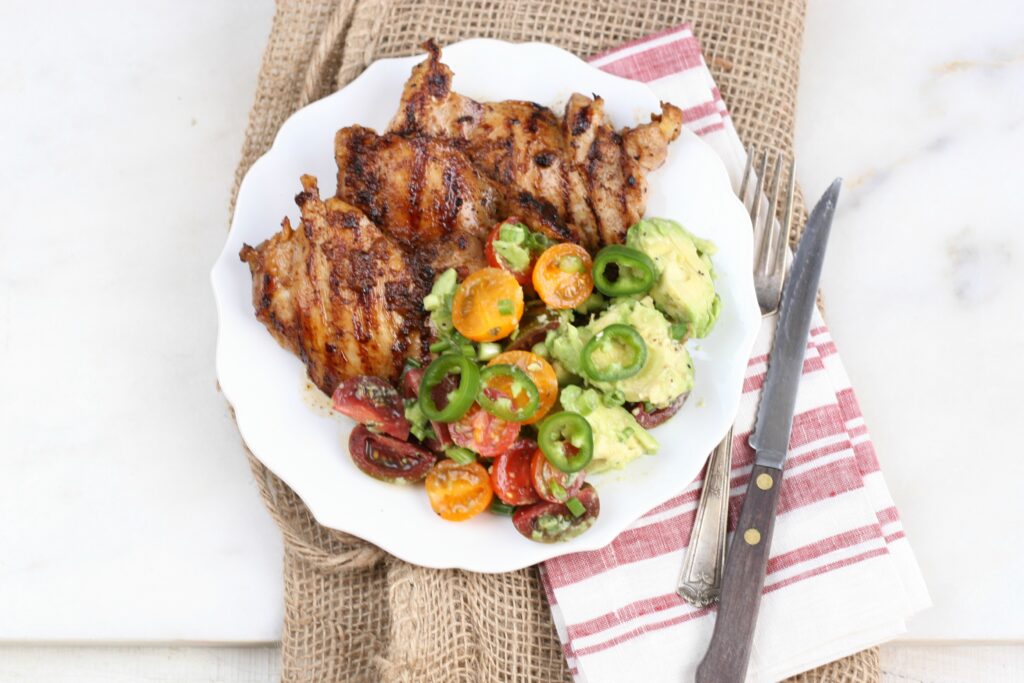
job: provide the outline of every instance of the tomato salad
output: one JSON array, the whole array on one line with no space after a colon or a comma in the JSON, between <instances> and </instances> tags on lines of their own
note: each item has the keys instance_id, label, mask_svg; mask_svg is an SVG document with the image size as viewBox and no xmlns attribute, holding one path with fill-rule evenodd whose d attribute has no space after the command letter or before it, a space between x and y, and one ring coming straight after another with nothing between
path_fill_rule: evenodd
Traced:
<instances>
[{"instance_id":1,"label":"tomato salad","mask_svg":"<svg viewBox=\"0 0 1024 683\"><path fill-rule=\"evenodd\" d=\"M684 381L656 392L636 380L656 361L659 343L678 355L687 334L687 311L669 319L649 293L661 280L662 262L629 245L606 246L593 257L579 244L555 243L511 217L494 228L485 247L489 266L468 275L460 284L454 269L441 274L423 303L431 318L430 363L408 362L398 389L376 377L357 377L343 381L333 394L333 408L361 423L348 440L351 457L362 472L381 480L406 483L424 481L430 508L444 520L463 522L485 511L511 516L514 527L525 537L542 543L566 540L586 531L599 516L600 503L596 489L585 481L588 472L621 465L604 454L624 443L638 452L653 453L657 445L644 429L659 424L678 410L690 388ZM628 321L656 320L642 330ZM595 315L618 315L610 325ZM603 425L614 425L618 431L606 433Z\"/></svg>"}]
</instances>

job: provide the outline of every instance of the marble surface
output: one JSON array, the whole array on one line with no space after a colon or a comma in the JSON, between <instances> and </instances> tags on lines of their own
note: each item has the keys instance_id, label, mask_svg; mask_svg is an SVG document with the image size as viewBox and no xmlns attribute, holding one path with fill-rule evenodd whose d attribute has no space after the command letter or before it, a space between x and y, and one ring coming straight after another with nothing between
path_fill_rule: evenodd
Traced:
<instances>
[{"instance_id":1,"label":"marble surface","mask_svg":"<svg viewBox=\"0 0 1024 683\"><path fill-rule=\"evenodd\" d=\"M173 2L39 3L7 0L0 25L0 201L8 210L0 230L0 480L7 484L0 499L0 641L268 641L278 638L281 613L280 541L257 496L235 430L213 383L214 312L206 274L223 241L228 196L260 57L273 12L272 2ZM1024 194L1011 185L1019 176L1015 155L1024 150L1024 18L1012 2L810 0L798 119L798 174L809 196L817 195L836 174L848 179L824 279L828 320L859 394L885 471L932 590L935 607L911 621L909 638L947 640L1024 640L1024 555L1006 532L1024 511L1018 483L1024 470L1010 438L1024 403L1014 388L1024 374L1024 229Z\"/></svg>"},{"instance_id":2,"label":"marble surface","mask_svg":"<svg viewBox=\"0 0 1024 683\"><path fill-rule=\"evenodd\" d=\"M7 210L0 226L0 444L0 639L266 641L278 638L281 614L281 541L259 498L226 405L216 391L214 372L215 314L208 273L226 235L228 198L272 10L270 1L254 3L115 0L101 3L3 2L0 35L0 204Z\"/></svg>"},{"instance_id":3,"label":"marble surface","mask_svg":"<svg viewBox=\"0 0 1024 683\"><path fill-rule=\"evenodd\" d=\"M809 197L816 197L836 174L846 178L823 278L826 316L860 400L886 476L932 594L934 607L911 620L909 637L920 639L1024 639L1024 593L1015 577L1024 576L1024 553L1010 526L1024 518L1024 461L1016 447L1016 425L1024 415L1024 238L1020 162L1024 139L1024 15L1013 3L988 0L972 2L810 0L797 120L798 175Z\"/></svg>"}]
</instances>

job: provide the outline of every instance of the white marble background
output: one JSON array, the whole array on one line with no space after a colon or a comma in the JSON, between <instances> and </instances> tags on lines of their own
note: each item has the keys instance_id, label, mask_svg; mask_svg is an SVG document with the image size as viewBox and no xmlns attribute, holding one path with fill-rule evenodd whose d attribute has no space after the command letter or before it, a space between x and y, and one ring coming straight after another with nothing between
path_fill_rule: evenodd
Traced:
<instances>
[{"instance_id":1,"label":"white marble background","mask_svg":"<svg viewBox=\"0 0 1024 683\"><path fill-rule=\"evenodd\" d=\"M281 541L260 501L227 406L216 391L214 369L215 314L208 273L226 235L229 194L272 12L272 3L107 0L98 3L1 0L0 5L0 315L0 623L0 639L250 641L276 640L281 616Z\"/></svg>"},{"instance_id":2,"label":"white marble background","mask_svg":"<svg viewBox=\"0 0 1024 683\"><path fill-rule=\"evenodd\" d=\"M277 640L281 613L280 542L255 492L235 430L213 381L214 312L206 274L224 238L228 195L273 4L198 0L89 3L0 0L0 303L0 614L0 640L10 643L183 641L256 643ZM811 197L838 174L848 179L824 281L827 316L859 394L886 473L937 604L910 623L913 640L1024 642L1024 556L1012 532L1024 513L1016 424L1024 414L1019 384L1024 375L1024 195L1017 157L1024 151L1024 16L1015 2L995 0L810 0L797 130L798 176ZM8 645L0 649L0 680L140 680L149 671L153 680L272 680L276 670L272 651L79 650ZM1020 649L987 648L982 655L892 659L905 649L886 650L891 674L918 680L1022 680ZM953 662L939 672L926 661ZM989 669L969 669L982 657Z\"/></svg>"},{"instance_id":3,"label":"white marble background","mask_svg":"<svg viewBox=\"0 0 1024 683\"><path fill-rule=\"evenodd\" d=\"M1024 150L1024 14L1019 3L994 0L966 2L923 0L810 0L798 108L797 135L798 175L809 198L819 194L835 174L847 178L823 278L827 318L857 392L883 468L930 587L935 606L910 622L909 636L916 639L1024 639L1024 594L1014 577L1024 577L1024 548L1015 541L1015 524L1024 518L1024 461L1016 445L1024 408L1024 178L1019 167Z\"/></svg>"}]
</instances>

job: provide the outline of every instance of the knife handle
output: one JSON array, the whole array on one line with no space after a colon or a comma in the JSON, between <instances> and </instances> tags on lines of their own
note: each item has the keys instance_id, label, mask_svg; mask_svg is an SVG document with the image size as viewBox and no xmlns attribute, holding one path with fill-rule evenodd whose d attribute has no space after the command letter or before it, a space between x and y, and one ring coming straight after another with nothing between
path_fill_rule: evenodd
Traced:
<instances>
[{"instance_id":1,"label":"knife handle","mask_svg":"<svg viewBox=\"0 0 1024 683\"><path fill-rule=\"evenodd\" d=\"M708 650L698 667L695 679L697 683L742 683L745 679L761 599L775 518L775 513L782 477L782 470L754 464L746 495L726 561L716 620Z\"/></svg>"}]
</instances>

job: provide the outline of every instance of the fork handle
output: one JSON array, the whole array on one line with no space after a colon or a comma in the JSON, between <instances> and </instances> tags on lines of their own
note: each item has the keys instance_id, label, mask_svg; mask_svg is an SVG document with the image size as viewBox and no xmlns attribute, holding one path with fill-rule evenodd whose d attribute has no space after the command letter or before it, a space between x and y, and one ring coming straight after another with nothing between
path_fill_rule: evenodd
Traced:
<instances>
[{"instance_id":1,"label":"fork handle","mask_svg":"<svg viewBox=\"0 0 1024 683\"><path fill-rule=\"evenodd\" d=\"M719 598L725 561L732 453L733 430L731 429L712 453L707 466L704 482L695 517L684 562L677 586L677 592L686 601L698 607L704 607L714 602Z\"/></svg>"},{"instance_id":2,"label":"fork handle","mask_svg":"<svg viewBox=\"0 0 1024 683\"><path fill-rule=\"evenodd\" d=\"M695 683L742 683L745 678L761 599L775 518L776 507L782 480L782 470L755 464L726 563L716 621L708 650L697 669Z\"/></svg>"}]
</instances>

